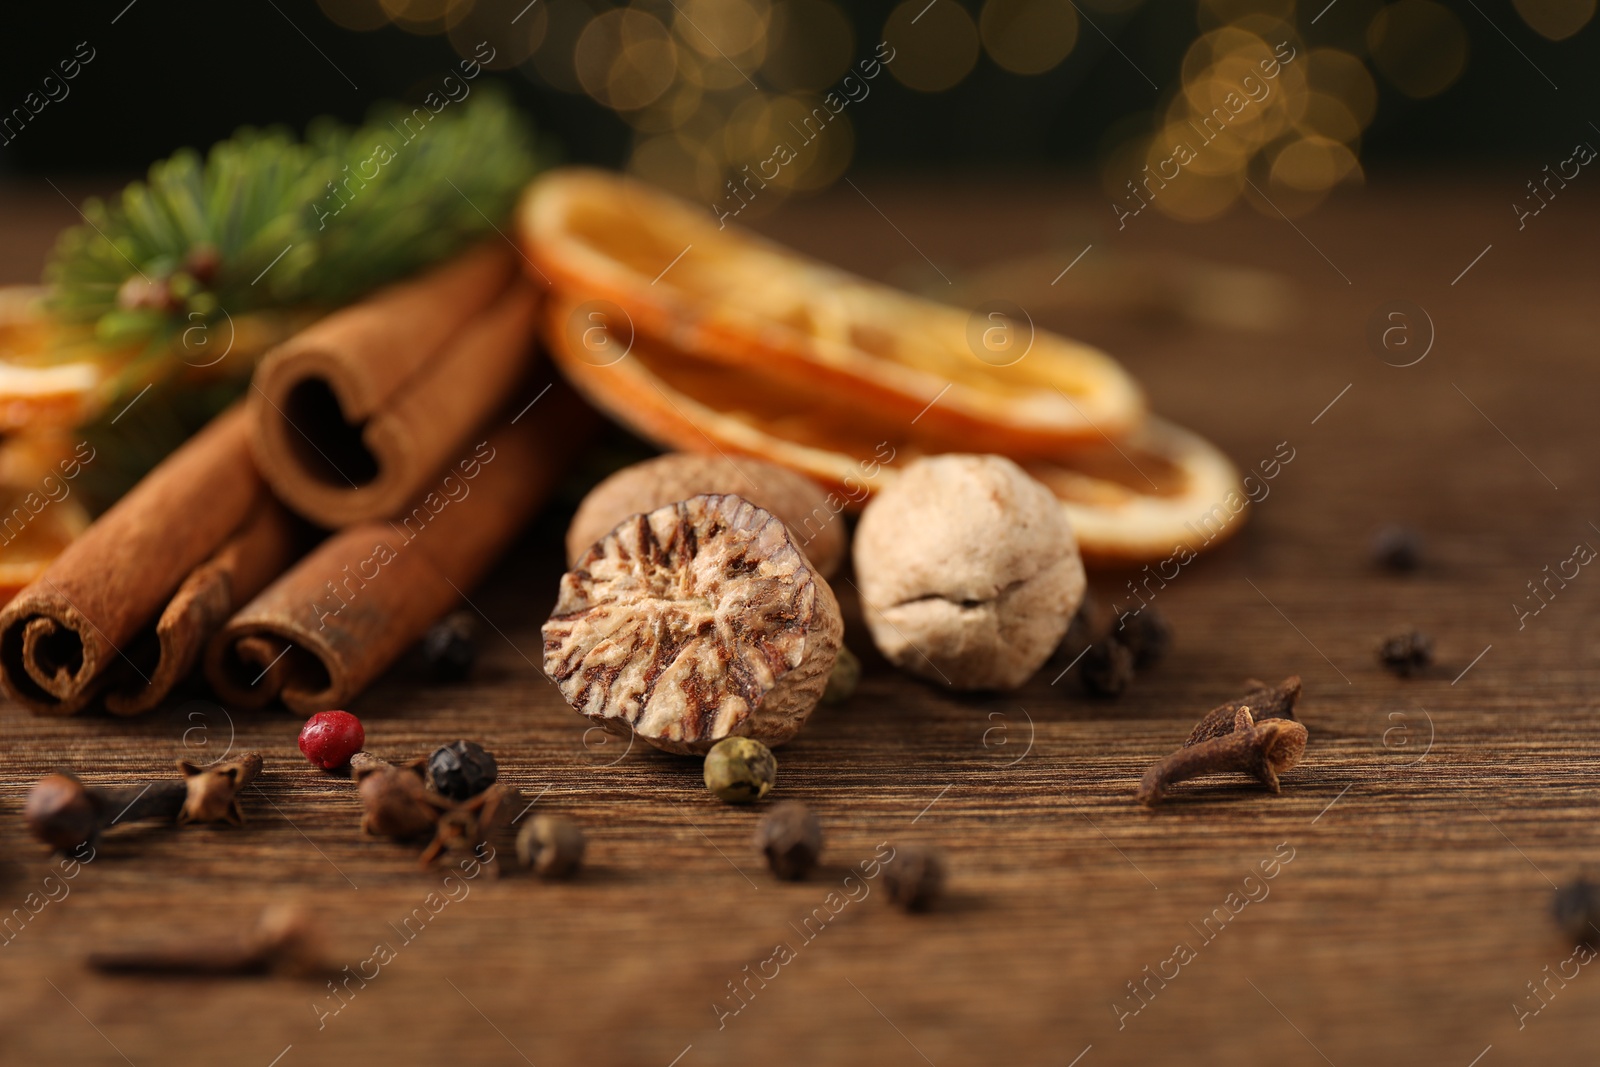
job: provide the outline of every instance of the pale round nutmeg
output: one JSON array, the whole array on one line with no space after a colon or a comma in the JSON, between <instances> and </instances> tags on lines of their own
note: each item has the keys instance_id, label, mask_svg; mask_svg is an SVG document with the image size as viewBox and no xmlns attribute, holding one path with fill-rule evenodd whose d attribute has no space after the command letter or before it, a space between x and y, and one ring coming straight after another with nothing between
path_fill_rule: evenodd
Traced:
<instances>
[{"instance_id":1,"label":"pale round nutmeg","mask_svg":"<svg viewBox=\"0 0 1600 1067\"><path fill-rule=\"evenodd\" d=\"M562 578L556 607L543 628L545 669L574 709L613 732L632 732L659 749L701 755L726 736L746 736L774 747L794 738L816 706L826 686L842 639L843 626L835 596L777 517L735 495L699 495L627 518L593 544Z\"/></svg>"},{"instance_id":2,"label":"pale round nutmeg","mask_svg":"<svg viewBox=\"0 0 1600 1067\"><path fill-rule=\"evenodd\" d=\"M878 649L895 665L918 676L963 690L1012 689L1024 684L1057 648L1085 593L1086 579L1073 532L1059 500L1011 460L993 455L946 454L915 460L871 500L861 516L854 541L854 562L865 618Z\"/></svg>"},{"instance_id":3,"label":"pale round nutmeg","mask_svg":"<svg viewBox=\"0 0 1600 1067\"><path fill-rule=\"evenodd\" d=\"M580 503L566 534L567 563L573 564L623 519L701 494L736 494L776 516L787 525L792 539L825 578L836 573L844 555L846 540L843 500L831 497L821 486L787 468L755 458L704 455L693 453L670 453L623 468L597 484Z\"/></svg>"}]
</instances>

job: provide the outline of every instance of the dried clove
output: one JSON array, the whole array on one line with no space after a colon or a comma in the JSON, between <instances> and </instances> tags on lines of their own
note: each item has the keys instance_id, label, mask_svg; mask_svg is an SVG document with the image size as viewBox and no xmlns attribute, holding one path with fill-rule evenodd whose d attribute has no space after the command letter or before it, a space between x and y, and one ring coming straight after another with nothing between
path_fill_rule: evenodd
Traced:
<instances>
[{"instance_id":1,"label":"dried clove","mask_svg":"<svg viewBox=\"0 0 1600 1067\"><path fill-rule=\"evenodd\" d=\"M1151 766L1144 775L1136 791L1136 800L1147 806L1156 806L1175 784L1206 774L1237 771L1252 775L1275 793L1280 792L1279 775L1298 764L1307 743L1307 730L1303 724L1286 718L1272 718L1256 723L1248 706L1242 706L1237 711L1233 730L1229 733L1186 745Z\"/></svg>"},{"instance_id":2,"label":"dried clove","mask_svg":"<svg viewBox=\"0 0 1600 1067\"><path fill-rule=\"evenodd\" d=\"M266 908L248 935L223 941L164 942L92 952L87 959L90 967L101 972L179 975L249 975L270 973L308 977L332 970L320 953L324 939L309 913L304 907L277 905Z\"/></svg>"},{"instance_id":3,"label":"dried clove","mask_svg":"<svg viewBox=\"0 0 1600 1067\"><path fill-rule=\"evenodd\" d=\"M584 835L576 823L566 817L541 815L530 819L518 834L516 842L517 855L522 865L531 869L542 878L564 878L574 873L581 863L585 849Z\"/></svg>"},{"instance_id":4,"label":"dried clove","mask_svg":"<svg viewBox=\"0 0 1600 1067\"><path fill-rule=\"evenodd\" d=\"M765 855L770 869L780 879L791 881L804 880L815 867L824 845L820 823L804 804L797 801L785 801L774 805L759 823L754 840L755 847Z\"/></svg>"},{"instance_id":5,"label":"dried clove","mask_svg":"<svg viewBox=\"0 0 1600 1067\"><path fill-rule=\"evenodd\" d=\"M173 820L183 806L188 793L183 781L154 782L143 785L112 787L87 787L73 774L63 772L43 777L31 788L25 804L24 819L31 834L39 840L60 850L70 850L97 839L106 828L119 822L132 822L150 819Z\"/></svg>"},{"instance_id":6,"label":"dried clove","mask_svg":"<svg viewBox=\"0 0 1600 1067\"><path fill-rule=\"evenodd\" d=\"M183 760L177 763L183 778L117 787L90 787L68 772L44 776L29 792L23 816L30 832L39 840L61 850L70 850L96 840L105 829L118 823L156 819L184 824L226 821L238 825L244 820L236 795L260 773L263 758L252 752L204 768Z\"/></svg>"},{"instance_id":7,"label":"dried clove","mask_svg":"<svg viewBox=\"0 0 1600 1067\"><path fill-rule=\"evenodd\" d=\"M1370 548L1370 557L1374 566L1397 573L1413 572L1421 566L1423 554L1423 544L1420 534L1414 529L1403 525L1391 524L1380 528L1374 536Z\"/></svg>"},{"instance_id":8,"label":"dried clove","mask_svg":"<svg viewBox=\"0 0 1600 1067\"><path fill-rule=\"evenodd\" d=\"M487 857L482 854L482 846L488 843L508 813L509 803L521 795L518 790L496 783L465 802L453 803L446 801L446 805L435 821L434 837L419 859L419 866L427 868L442 856L464 855L476 858L492 877L498 875L498 866L492 847Z\"/></svg>"},{"instance_id":9,"label":"dried clove","mask_svg":"<svg viewBox=\"0 0 1600 1067\"><path fill-rule=\"evenodd\" d=\"M1600 944L1600 887L1581 875L1577 880L1563 885L1556 890L1552 900L1552 914L1558 925L1574 946L1583 945L1593 948Z\"/></svg>"},{"instance_id":10,"label":"dried clove","mask_svg":"<svg viewBox=\"0 0 1600 1067\"><path fill-rule=\"evenodd\" d=\"M178 824L227 822L236 825L242 825L244 818L236 795L254 780L262 770L263 762L260 753L246 752L234 759L204 767L197 766L187 761L180 761L178 765L183 774L186 796L177 818Z\"/></svg>"},{"instance_id":11,"label":"dried clove","mask_svg":"<svg viewBox=\"0 0 1600 1067\"><path fill-rule=\"evenodd\" d=\"M351 758L352 777L357 783L364 812L360 828L364 833L404 840L419 838L434 831L441 812L450 804L448 800L428 791L424 784L424 759L401 766L390 764L366 752L359 752Z\"/></svg>"},{"instance_id":12,"label":"dried clove","mask_svg":"<svg viewBox=\"0 0 1600 1067\"><path fill-rule=\"evenodd\" d=\"M1378 657L1381 664L1401 677L1410 677L1424 671L1433 662L1433 645L1431 637L1417 630L1387 638L1378 648Z\"/></svg>"},{"instance_id":13,"label":"dried clove","mask_svg":"<svg viewBox=\"0 0 1600 1067\"><path fill-rule=\"evenodd\" d=\"M1277 686L1270 686L1258 680L1252 679L1246 681L1247 694L1236 700L1227 702L1208 713L1196 726L1184 743L1186 747L1234 732L1237 720L1237 712L1247 706L1251 711L1253 721L1258 723L1270 719L1296 720L1295 710L1302 691L1302 683L1299 676L1291 676Z\"/></svg>"},{"instance_id":14,"label":"dried clove","mask_svg":"<svg viewBox=\"0 0 1600 1067\"><path fill-rule=\"evenodd\" d=\"M883 868L884 884L890 901L908 911L928 910L942 895L945 879L945 864L942 852L930 846L908 846L899 849Z\"/></svg>"},{"instance_id":15,"label":"dried clove","mask_svg":"<svg viewBox=\"0 0 1600 1067\"><path fill-rule=\"evenodd\" d=\"M1090 645L1081 657L1079 668L1081 684L1090 696L1108 699L1120 697L1135 677L1135 653L1114 636L1106 636Z\"/></svg>"}]
</instances>

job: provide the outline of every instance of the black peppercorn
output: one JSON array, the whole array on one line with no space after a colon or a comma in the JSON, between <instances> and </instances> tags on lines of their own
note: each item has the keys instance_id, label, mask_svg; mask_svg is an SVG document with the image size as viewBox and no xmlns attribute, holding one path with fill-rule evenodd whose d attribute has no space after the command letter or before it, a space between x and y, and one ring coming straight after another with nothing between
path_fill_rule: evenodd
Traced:
<instances>
[{"instance_id":1,"label":"black peppercorn","mask_svg":"<svg viewBox=\"0 0 1600 1067\"><path fill-rule=\"evenodd\" d=\"M907 846L899 849L883 869L884 884L890 901L908 911L926 910L934 904L942 894L945 880L945 866L942 853L937 848L922 846Z\"/></svg>"},{"instance_id":2,"label":"black peppercorn","mask_svg":"<svg viewBox=\"0 0 1600 1067\"><path fill-rule=\"evenodd\" d=\"M1092 594L1086 592L1078 608L1070 620L1067 631L1055 653L1057 657L1073 658L1086 646L1094 640L1100 628L1097 623L1098 613L1097 604Z\"/></svg>"},{"instance_id":3,"label":"black peppercorn","mask_svg":"<svg viewBox=\"0 0 1600 1067\"><path fill-rule=\"evenodd\" d=\"M1371 558L1374 566L1394 572L1409 572L1417 570L1421 566L1423 549L1420 535L1412 528L1400 525L1387 525L1376 532L1371 543Z\"/></svg>"},{"instance_id":4,"label":"black peppercorn","mask_svg":"<svg viewBox=\"0 0 1600 1067\"><path fill-rule=\"evenodd\" d=\"M475 741L460 740L436 749L428 760L427 773L428 785L439 794L458 801L464 801L482 792L496 781L498 768L494 757Z\"/></svg>"},{"instance_id":5,"label":"black peppercorn","mask_svg":"<svg viewBox=\"0 0 1600 1067\"><path fill-rule=\"evenodd\" d=\"M1137 612L1124 614L1112 635L1132 652L1135 667L1140 669L1154 665L1164 656L1170 646L1172 638L1171 628L1163 616L1153 607L1145 606Z\"/></svg>"},{"instance_id":6,"label":"black peppercorn","mask_svg":"<svg viewBox=\"0 0 1600 1067\"><path fill-rule=\"evenodd\" d=\"M1420 673L1433 662L1432 639L1425 634L1414 630L1410 632L1390 637L1383 642L1378 651L1378 657L1383 666L1404 678Z\"/></svg>"},{"instance_id":7,"label":"black peppercorn","mask_svg":"<svg viewBox=\"0 0 1600 1067\"><path fill-rule=\"evenodd\" d=\"M437 682L456 682L466 678L474 664L477 656L477 617L470 612L458 611L446 617L428 631L421 644L421 655L430 677Z\"/></svg>"},{"instance_id":8,"label":"black peppercorn","mask_svg":"<svg viewBox=\"0 0 1600 1067\"><path fill-rule=\"evenodd\" d=\"M1118 698L1133 680L1135 668L1135 656L1133 651L1112 635L1093 643L1082 655L1079 665L1080 678L1086 692L1093 697Z\"/></svg>"},{"instance_id":9,"label":"black peppercorn","mask_svg":"<svg viewBox=\"0 0 1600 1067\"><path fill-rule=\"evenodd\" d=\"M1595 946L1600 943L1600 887L1581 876L1576 881L1565 884L1556 890L1552 902L1552 916L1573 945Z\"/></svg>"},{"instance_id":10,"label":"black peppercorn","mask_svg":"<svg viewBox=\"0 0 1600 1067\"><path fill-rule=\"evenodd\" d=\"M819 822L801 802L785 801L774 805L758 825L755 840L755 847L764 853L772 872L780 879L795 881L802 880L815 868L823 846L822 833Z\"/></svg>"}]
</instances>

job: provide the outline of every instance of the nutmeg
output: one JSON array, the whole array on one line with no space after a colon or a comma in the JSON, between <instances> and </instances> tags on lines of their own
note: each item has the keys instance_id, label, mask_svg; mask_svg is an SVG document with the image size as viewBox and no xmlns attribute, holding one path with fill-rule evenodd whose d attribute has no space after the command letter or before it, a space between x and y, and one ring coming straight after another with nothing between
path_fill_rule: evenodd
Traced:
<instances>
[{"instance_id":1,"label":"nutmeg","mask_svg":"<svg viewBox=\"0 0 1600 1067\"><path fill-rule=\"evenodd\" d=\"M1058 646L1085 593L1086 579L1073 532L1059 500L1012 461L1000 456L948 454L919 459L910 464L866 506L855 534L854 560L865 617L877 647L894 665L919 676L963 690L1017 688L1030 678Z\"/></svg>"},{"instance_id":2,"label":"nutmeg","mask_svg":"<svg viewBox=\"0 0 1600 1067\"><path fill-rule=\"evenodd\" d=\"M814 482L786 468L755 458L671 453L620 469L595 486L580 504L567 532L566 545L569 566L623 519L702 494L735 494L778 517L788 528L792 539L823 577L832 577L843 559L846 541L842 506L832 506L827 493Z\"/></svg>"}]
</instances>

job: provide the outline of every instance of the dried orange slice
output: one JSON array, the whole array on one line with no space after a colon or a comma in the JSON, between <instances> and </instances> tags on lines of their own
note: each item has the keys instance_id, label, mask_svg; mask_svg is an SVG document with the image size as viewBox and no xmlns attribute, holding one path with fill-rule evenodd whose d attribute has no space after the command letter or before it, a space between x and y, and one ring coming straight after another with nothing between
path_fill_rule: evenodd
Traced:
<instances>
[{"instance_id":1,"label":"dried orange slice","mask_svg":"<svg viewBox=\"0 0 1600 1067\"><path fill-rule=\"evenodd\" d=\"M566 377L597 407L662 447L679 450L753 455L792 468L831 488L828 513L800 523L802 539L862 502L895 475L894 467L922 454L975 450L969 440L923 418L914 424L825 385L780 382L751 368L736 368L678 351L646 338L597 334L578 303L558 299L547 302L544 334L549 350ZM1198 435L1153 417L1130 436L1062 449L1048 457L1017 457L1062 500L1087 559L1101 563L1135 563L1168 559L1180 548L1196 553L1232 533L1241 522L1246 500L1237 471L1226 457Z\"/></svg>"},{"instance_id":2,"label":"dried orange slice","mask_svg":"<svg viewBox=\"0 0 1600 1067\"><path fill-rule=\"evenodd\" d=\"M41 576L62 550L87 528L90 518L75 499L51 500L43 490L23 490L7 487L0 489L0 607Z\"/></svg>"},{"instance_id":3,"label":"dried orange slice","mask_svg":"<svg viewBox=\"0 0 1600 1067\"><path fill-rule=\"evenodd\" d=\"M43 288L17 286L0 288L0 434L78 425L97 411L102 403L107 373L102 363L87 360L45 365L39 363L56 338L58 327L42 306Z\"/></svg>"},{"instance_id":4,"label":"dried orange slice","mask_svg":"<svg viewBox=\"0 0 1600 1067\"><path fill-rule=\"evenodd\" d=\"M735 226L720 227L709 213L637 181L597 170L572 168L550 171L532 184L519 207L518 226L526 254L548 283L565 297L616 305L640 335L730 367L754 367L780 383L848 393L883 415L965 441L966 450L1048 456L1067 446L1128 434L1144 419L1143 393L1120 365L1102 351L1034 328L1020 309L967 311L932 302L862 279L757 238Z\"/></svg>"}]
</instances>

